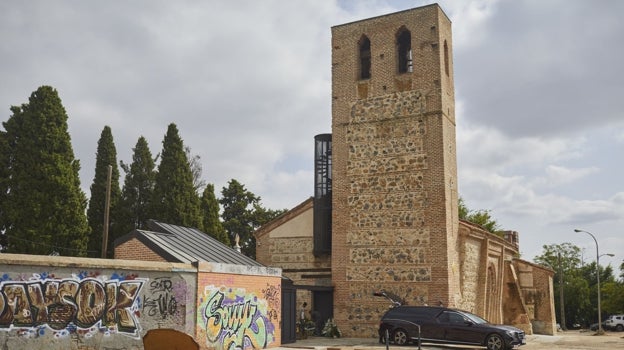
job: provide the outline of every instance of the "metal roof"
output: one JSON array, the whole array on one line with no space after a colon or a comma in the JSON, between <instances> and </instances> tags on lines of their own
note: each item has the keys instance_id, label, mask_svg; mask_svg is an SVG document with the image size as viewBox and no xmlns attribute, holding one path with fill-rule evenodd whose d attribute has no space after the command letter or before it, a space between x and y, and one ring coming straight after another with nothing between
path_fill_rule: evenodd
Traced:
<instances>
[{"instance_id":1,"label":"metal roof","mask_svg":"<svg viewBox=\"0 0 624 350\"><path fill-rule=\"evenodd\" d=\"M164 223L153 220L149 220L147 224L149 230L135 230L115 241L115 246L134 238L136 238L165 259L170 262L192 263L196 261L202 261L237 265L256 266L265 266L215 239L209 235L197 229Z\"/></svg>"}]
</instances>

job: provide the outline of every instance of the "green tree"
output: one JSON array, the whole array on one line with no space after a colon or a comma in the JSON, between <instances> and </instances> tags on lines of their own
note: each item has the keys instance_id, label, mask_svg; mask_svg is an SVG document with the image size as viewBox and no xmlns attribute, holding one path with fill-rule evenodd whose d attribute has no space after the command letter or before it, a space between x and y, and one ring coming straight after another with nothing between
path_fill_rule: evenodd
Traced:
<instances>
[{"instance_id":1,"label":"green tree","mask_svg":"<svg viewBox=\"0 0 624 350\"><path fill-rule=\"evenodd\" d=\"M589 290L589 294L588 298L589 302L589 307L584 314L584 319L589 323L596 323L598 318L598 313L597 309L598 301L597 276L596 261L583 265L579 268L580 277L588 283ZM601 309L604 309L605 303L608 303L608 295L603 295L604 287L616 282L613 272L613 268L610 266L603 267L601 264L599 267L601 291ZM603 310L601 314L603 317L607 315L607 311Z\"/></svg>"},{"instance_id":2,"label":"green tree","mask_svg":"<svg viewBox=\"0 0 624 350\"><path fill-rule=\"evenodd\" d=\"M543 246L543 253L533 259L537 263L555 270L554 281L554 286L556 317L559 323L565 328L571 327L574 323L585 324L591 323L592 317L592 305L591 282L583 276L580 255L581 257L581 248L570 243L566 243L546 245ZM563 289L565 322L561 321L561 304L560 297L561 289Z\"/></svg>"},{"instance_id":3,"label":"green tree","mask_svg":"<svg viewBox=\"0 0 624 350\"><path fill-rule=\"evenodd\" d=\"M284 210L275 211L266 209L261 206L261 198L249 191L241 183L233 179L228 182L228 186L222 189L222 197L219 201L222 206L223 210L222 216L223 220L223 225L231 241L234 241L237 233L240 239L241 252L246 255L255 259L256 245L255 238L253 234L255 230L284 212Z\"/></svg>"},{"instance_id":4,"label":"green tree","mask_svg":"<svg viewBox=\"0 0 624 350\"><path fill-rule=\"evenodd\" d=\"M497 233L502 229L498 223L491 215L489 210L472 210L468 209L462 197L460 196L458 206L458 213L459 219L465 220L478 225L489 232L493 233Z\"/></svg>"},{"instance_id":5,"label":"green tree","mask_svg":"<svg viewBox=\"0 0 624 350\"><path fill-rule=\"evenodd\" d=\"M231 179L228 183L227 187L222 188L222 196L219 202L223 209L222 215L223 221L223 225L231 242L235 241L236 235L238 235L242 253L253 258L255 257L255 239L252 234L254 230L253 219L253 205L259 202L261 199L249 191L240 183L236 179Z\"/></svg>"},{"instance_id":6,"label":"green tree","mask_svg":"<svg viewBox=\"0 0 624 350\"><path fill-rule=\"evenodd\" d=\"M118 220L118 205L120 200L121 194L119 183L119 170L117 164L117 155L116 148L114 144L112 132L110 126L105 126L102 131L98 144L96 154L96 161L94 178L90 188L91 194L87 214L89 226L91 231L88 244L89 255L93 257L100 257L102 252L104 221L106 206L109 166L112 168L111 175L109 218L109 223L106 252L106 258L112 258L114 254L113 247L114 240L124 233L120 231L121 227Z\"/></svg>"},{"instance_id":7,"label":"green tree","mask_svg":"<svg viewBox=\"0 0 624 350\"><path fill-rule=\"evenodd\" d=\"M130 165L125 164L121 161L121 166L125 173L124 185L122 190L120 210L121 232L127 233L135 229L142 229L146 227L146 223L149 218L148 213L149 205L153 194L155 183L155 162L149 149L148 143L145 138L141 136L133 149L133 159Z\"/></svg>"},{"instance_id":8,"label":"green tree","mask_svg":"<svg viewBox=\"0 0 624 350\"><path fill-rule=\"evenodd\" d=\"M604 286L601 281L601 296L602 304L601 306L603 314L607 315L610 314L624 314L624 283L617 281L611 281L604 284Z\"/></svg>"},{"instance_id":9,"label":"green tree","mask_svg":"<svg viewBox=\"0 0 624 350\"><path fill-rule=\"evenodd\" d=\"M149 212L151 218L171 224L202 229L202 220L198 196L193 185L193 177L183 144L176 125L171 123L163 140L163 149L161 153L161 159L155 179L155 185Z\"/></svg>"},{"instance_id":10,"label":"green tree","mask_svg":"<svg viewBox=\"0 0 624 350\"><path fill-rule=\"evenodd\" d=\"M459 196L458 211L459 219L466 220L468 215L470 211L467 207L463 198Z\"/></svg>"},{"instance_id":11,"label":"green tree","mask_svg":"<svg viewBox=\"0 0 624 350\"><path fill-rule=\"evenodd\" d=\"M193 177L193 186L195 191L198 195L206 185L206 182L202 178L202 167L199 155L192 155L190 147L186 146L185 149L185 153L189 162L189 166L191 170Z\"/></svg>"},{"instance_id":12,"label":"green tree","mask_svg":"<svg viewBox=\"0 0 624 350\"><path fill-rule=\"evenodd\" d=\"M3 171L1 213L6 239L4 251L12 253L45 254L57 252L63 255L86 256L88 236L88 226L85 214L86 204L86 195L80 190L79 169L79 161L75 159L67 126L68 117L56 90L49 86L42 86L32 93L28 103L11 107L12 114L3 125L6 131L3 137L5 155L1 159L5 167Z\"/></svg>"},{"instance_id":13,"label":"green tree","mask_svg":"<svg viewBox=\"0 0 624 350\"><path fill-rule=\"evenodd\" d=\"M216 198L214 191L214 184L208 184L204 190L201 199L201 208L203 216L203 230L213 237L226 245L230 246L231 242L220 220L219 213L219 203Z\"/></svg>"}]
</instances>

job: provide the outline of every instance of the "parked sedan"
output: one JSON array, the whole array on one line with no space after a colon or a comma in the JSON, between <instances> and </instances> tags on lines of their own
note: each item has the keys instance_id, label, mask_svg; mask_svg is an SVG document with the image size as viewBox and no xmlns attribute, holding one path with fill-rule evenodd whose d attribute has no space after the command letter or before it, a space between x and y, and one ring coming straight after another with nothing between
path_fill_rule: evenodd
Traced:
<instances>
[{"instance_id":1,"label":"parked sedan","mask_svg":"<svg viewBox=\"0 0 624 350\"><path fill-rule=\"evenodd\" d=\"M420 342L485 346L489 350L507 350L526 343L524 331L511 326L490 324L485 320L471 313L460 310L442 307L418 306L397 306L387 311L381 319L379 330L380 339L384 340L387 333L389 340L398 345L405 345L411 342L417 342L420 338Z\"/></svg>"}]
</instances>

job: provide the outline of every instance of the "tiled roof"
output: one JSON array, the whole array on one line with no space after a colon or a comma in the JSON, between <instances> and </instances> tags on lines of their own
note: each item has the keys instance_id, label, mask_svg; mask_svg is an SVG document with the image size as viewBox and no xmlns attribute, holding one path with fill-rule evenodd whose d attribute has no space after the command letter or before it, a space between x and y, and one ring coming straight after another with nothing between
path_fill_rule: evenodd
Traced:
<instances>
[{"instance_id":1,"label":"tiled roof","mask_svg":"<svg viewBox=\"0 0 624 350\"><path fill-rule=\"evenodd\" d=\"M256 261L229 247L205 233L197 229L164 223L153 220L149 220L147 225L150 230L135 230L115 240L114 246L117 246L133 238L136 238L165 259L170 262L192 263L196 261L202 261L237 265L256 266L264 266Z\"/></svg>"}]
</instances>

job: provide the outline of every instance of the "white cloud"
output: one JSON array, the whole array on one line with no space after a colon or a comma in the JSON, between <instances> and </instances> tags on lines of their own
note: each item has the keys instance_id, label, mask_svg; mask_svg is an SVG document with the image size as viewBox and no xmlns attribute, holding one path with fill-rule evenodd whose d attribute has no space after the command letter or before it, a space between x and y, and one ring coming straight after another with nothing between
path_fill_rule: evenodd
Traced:
<instances>
[{"instance_id":1,"label":"white cloud","mask_svg":"<svg viewBox=\"0 0 624 350\"><path fill-rule=\"evenodd\" d=\"M429 1L285 1L179 1L91 2L63 0L35 1L0 2L0 31L3 35L0 95L1 120L7 120L9 106L23 104L38 86L48 84L57 88L70 117L69 126L76 155L81 161L81 184L87 193L93 177L97 140L105 124L112 128L119 159L129 163L138 136L145 136L154 155L159 154L168 123L175 122L186 145L202 158L205 181L215 184L217 195L232 177L260 196L267 207L277 209L295 206L313 194L313 136L331 131L331 26L433 3ZM624 70L619 69L624 56L624 23L617 14L624 13L624 1L613 0L595 2L545 1L440 1L453 23L459 179L460 192L471 209L489 209L505 228L519 230L523 252L537 252L542 243L568 240L574 224L599 233L619 255L624 249L616 228L624 226L621 180L624 176L624 122L621 114L624 109ZM587 243L576 234L576 242Z\"/></svg>"}]
</instances>

